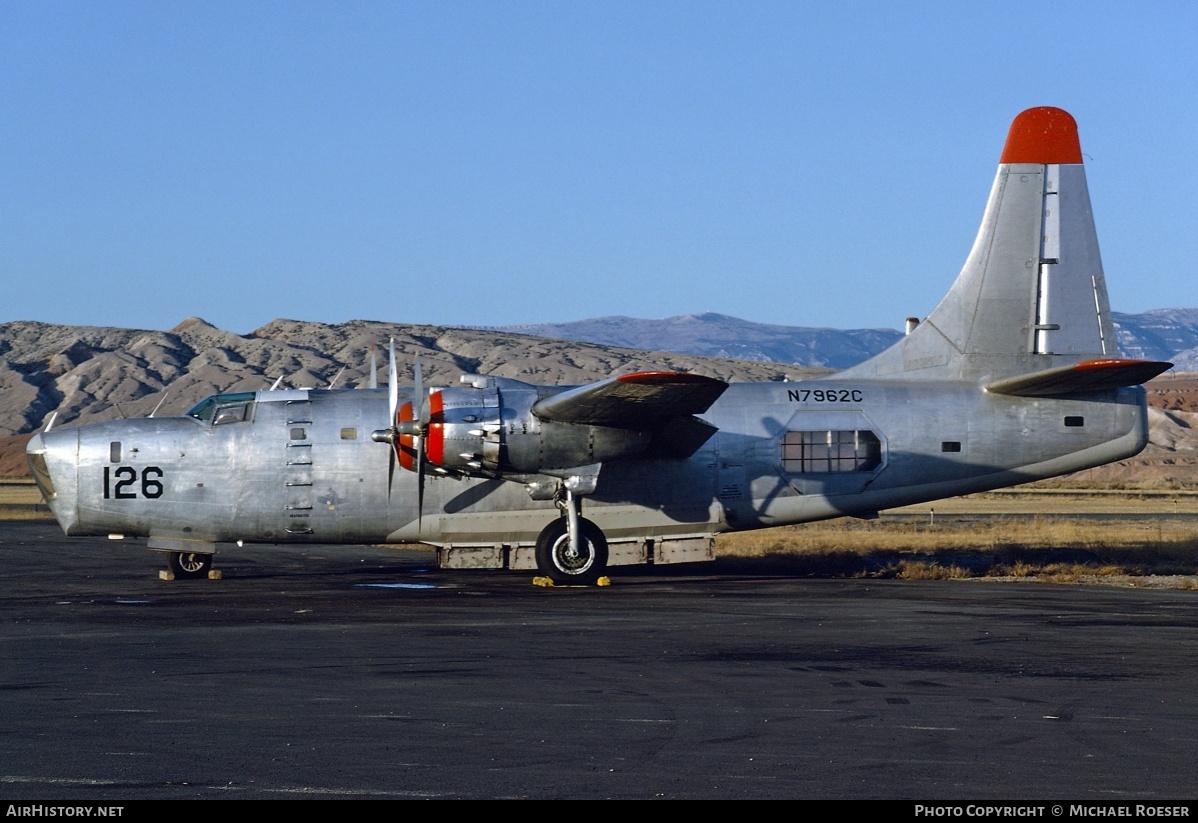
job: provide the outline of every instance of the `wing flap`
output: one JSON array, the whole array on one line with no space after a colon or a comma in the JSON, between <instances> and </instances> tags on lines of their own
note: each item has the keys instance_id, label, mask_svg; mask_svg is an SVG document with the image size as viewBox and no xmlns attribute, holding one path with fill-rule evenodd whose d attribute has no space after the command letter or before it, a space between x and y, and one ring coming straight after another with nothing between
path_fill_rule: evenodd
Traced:
<instances>
[{"instance_id":1,"label":"wing flap","mask_svg":"<svg viewBox=\"0 0 1198 823\"><path fill-rule=\"evenodd\" d=\"M1168 362L1127 359L1097 359L1062 367L1054 368L990 383L984 388L993 393L1018 396L1037 397L1057 396L1105 390L1141 384L1171 368L1173 364Z\"/></svg>"},{"instance_id":2,"label":"wing flap","mask_svg":"<svg viewBox=\"0 0 1198 823\"><path fill-rule=\"evenodd\" d=\"M641 430L651 430L667 418L702 414L724 392L728 384L717 379L695 374L675 372L639 372L609 378L595 383L570 389L537 401L531 410L540 420Z\"/></svg>"}]
</instances>

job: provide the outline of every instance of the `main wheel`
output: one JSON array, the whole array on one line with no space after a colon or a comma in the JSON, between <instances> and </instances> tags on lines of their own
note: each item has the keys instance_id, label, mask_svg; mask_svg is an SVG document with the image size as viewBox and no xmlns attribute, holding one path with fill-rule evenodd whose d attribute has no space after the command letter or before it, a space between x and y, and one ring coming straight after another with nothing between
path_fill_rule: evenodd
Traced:
<instances>
[{"instance_id":1,"label":"main wheel","mask_svg":"<svg viewBox=\"0 0 1198 823\"><path fill-rule=\"evenodd\" d=\"M212 566L213 555L207 553L187 552L171 552L168 556L168 567L177 579L192 579L205 577Z\"/></svg>"},{"instance_id":2,"label":"main wheel","mask_svg":"<svg viewBox=\"0 0 1198 823\"><path fill-rule=\"evenodd\" d=\"M579 585L593 585L606 569L608 557L607 542L601 530L592 522L583 518L579 519L580 546L577 552L571 551L567 517L562 517L555 520L545 527L537 539L536 548L536 558L539 571L557 583Z\"/></svg>"}]
</instances>

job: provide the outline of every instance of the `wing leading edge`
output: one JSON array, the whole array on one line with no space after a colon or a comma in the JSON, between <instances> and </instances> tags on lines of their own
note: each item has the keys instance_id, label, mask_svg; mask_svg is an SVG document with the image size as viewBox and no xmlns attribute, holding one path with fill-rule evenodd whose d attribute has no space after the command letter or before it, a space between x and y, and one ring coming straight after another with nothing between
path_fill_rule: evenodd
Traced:
<instances>
[{"instance_id":1,"label":"wing leading edge","mask_svg":"<svg viewBox=\"0 0 1198 823\"><path fill-rule=\"evenodd\" d=\"M701 375L675 372L639 372L609 378L595 383L570 389L539 400L532 408L533 414L545 421L602 426L639 430L653 430L667 419L704 413L727 388L727 382Z\"/></svg>"}]
</instances>

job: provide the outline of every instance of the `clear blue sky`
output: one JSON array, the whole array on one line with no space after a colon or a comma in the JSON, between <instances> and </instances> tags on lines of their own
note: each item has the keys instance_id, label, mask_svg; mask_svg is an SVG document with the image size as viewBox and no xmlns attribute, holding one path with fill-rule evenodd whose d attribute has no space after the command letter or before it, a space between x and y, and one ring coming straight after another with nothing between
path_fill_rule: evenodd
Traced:
<instances>
[{"instance_id":1,"label":"clear blue sky","mask_svg":"<svg viewBox=\"0 0 1198 823\"><path fill-rule=\"evenodd\" d=\"M0 319L165 329L192 315L243 334L277 317L330 322L358 319L461 325L559 322L615 314L652 318L714 310L761 322L813 326L898 328L907 314L926 315L950 285L971 245L1009 122L1034 104L1063 106L1079 123L1112 304L1119 311L1198 306L1198 2L1022 2L533 2L60 2L4 0L0 12L0 258L5 285Z\"/></svg>"}]
</instances>

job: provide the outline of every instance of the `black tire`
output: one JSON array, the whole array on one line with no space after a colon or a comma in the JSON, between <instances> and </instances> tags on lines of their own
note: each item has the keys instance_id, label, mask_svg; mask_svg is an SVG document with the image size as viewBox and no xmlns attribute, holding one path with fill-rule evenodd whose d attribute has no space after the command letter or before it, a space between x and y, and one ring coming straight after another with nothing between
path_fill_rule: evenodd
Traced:
<instances>
[{"instance_id":1,"label":"black tire","mask_svg":"<svg viewBox=\"0 0 1198 823\"><path fill-rule=\"evenodd\" d=\"M567 518L563 517L555 520L545 527L537 539L536 548L536 558L539 571L557 583L572 585L593 585L605 572L608 559L608 546L602 531L592 522L583 518L579 518L580 550L579 556L571 556L570 550Z\"/></svg>"},{"instance_id":2,"label":"black tire","mask_svg":"<svg viewBox=\"0 0 1198 823\"><path fill-rule=\"evenodd\" d=\"M212 554L193 552L170 552L168 556L168 565L171 572L175 575L176 579L194 579L206 577L212 565L213 558Z\"/></svg>"}]
</instances>

